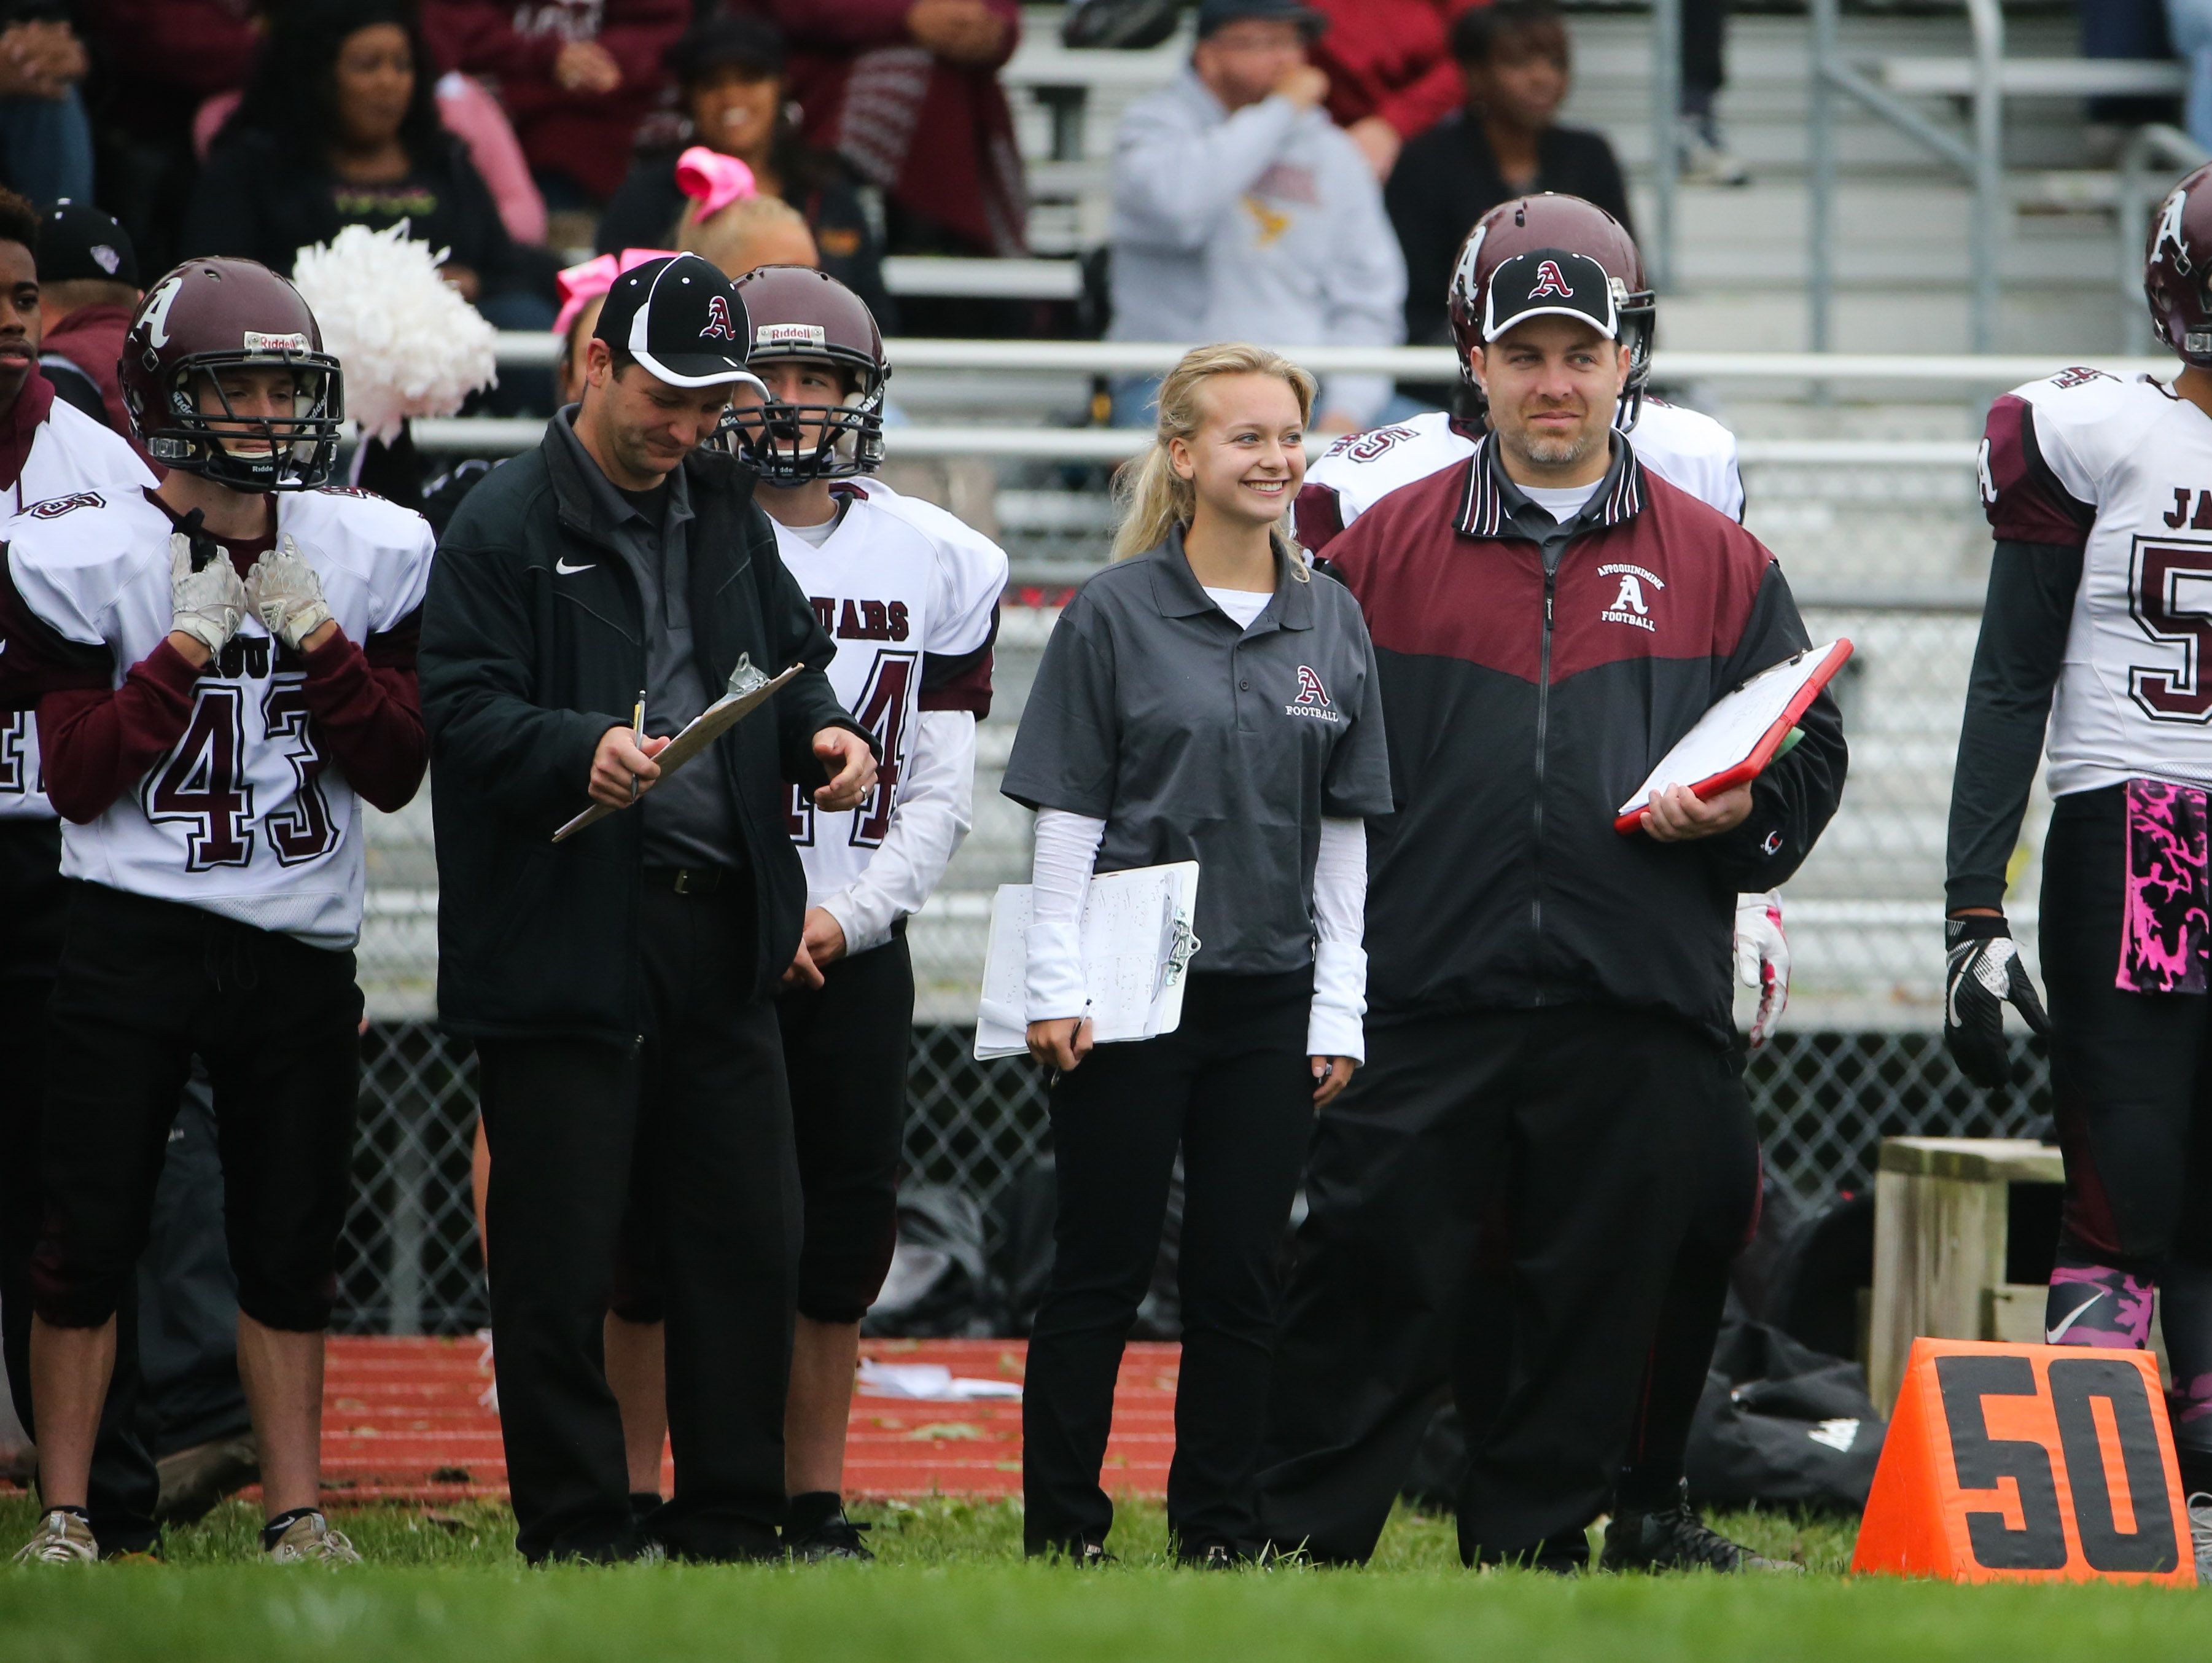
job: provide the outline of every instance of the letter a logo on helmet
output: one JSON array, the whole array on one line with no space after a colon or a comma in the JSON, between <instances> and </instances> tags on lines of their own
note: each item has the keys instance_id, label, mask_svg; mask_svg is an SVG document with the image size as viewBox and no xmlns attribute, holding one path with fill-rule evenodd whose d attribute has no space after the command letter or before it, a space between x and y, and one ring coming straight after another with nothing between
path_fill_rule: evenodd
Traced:
<instances>
[{"instance_id":1,"label":"letter a logo on helmet","mask_svg":"<svg viewBox=\"0 0 2212 1663\"><path fill-rule=\"evenodd\" d=\"M708 299L708 322L699 335L701 339L722 339L734 341L738 337L732 325L726 298L720 294L713 294Z\"/></svg>"},{"instance_id":2,"label":"letter a logo on helmet","mask_svg":"<svg viewBox=\"0 0 2212 1663\"><path fill-rule=\"evenodd\" d=\"M1544 259L1538 267L1538 282L1528 295L1531 300L1551 296L1571 298L1574 291L1566 282L1557 262L1550 259Z\"/></svg>"}]
</instances>

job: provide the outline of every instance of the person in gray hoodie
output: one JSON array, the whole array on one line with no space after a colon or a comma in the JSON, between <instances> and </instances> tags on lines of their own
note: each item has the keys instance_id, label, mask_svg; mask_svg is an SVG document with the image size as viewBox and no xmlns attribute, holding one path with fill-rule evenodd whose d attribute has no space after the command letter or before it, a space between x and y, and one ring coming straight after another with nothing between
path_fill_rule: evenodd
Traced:
<instances>
[{"instance_id":1,"label":"person in gray hoodie","mask_svg":"<svg viewBox=\"0 0 2212 1663\"><path fill-rule=\"evenodd\" d=\"M1322 110L1327 77L1306 59L1306 46L1327 21L1297 0L1203 0L1191 64L1168 86L1130 105L1117 134L1110 228L1112 321L1107 338L1128 341L1258 340L1276 346L1395 346L1403 339L1404 263L1373 174L1354 143ZM1318 431L1352 431L1381 420L1394 395L1389 377L1338 374L1325 378L1315 425ZM1116 421L1148 423L1149 379L1117 389Z\"/></svg>"}]
</instances>

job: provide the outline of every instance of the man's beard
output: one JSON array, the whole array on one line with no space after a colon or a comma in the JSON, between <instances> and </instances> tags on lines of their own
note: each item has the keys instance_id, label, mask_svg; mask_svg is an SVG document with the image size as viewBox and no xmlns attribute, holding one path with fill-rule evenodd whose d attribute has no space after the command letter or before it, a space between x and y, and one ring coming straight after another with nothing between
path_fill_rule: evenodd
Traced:
<instances>
[{"instance_id":1,"label":"man's beard","mask_svg":"<svg viewBox=\"0 0 2212 1663\"><path fill-rule=\"evenodd\" d=\"M1571 468L1587 458L1603 435L1602 431L1587 431L1571 439L1536 436L1524 428L1517 432L1500 434L1509 448L1525 462L1547 469Z\"/></svg>"}]
</instances>

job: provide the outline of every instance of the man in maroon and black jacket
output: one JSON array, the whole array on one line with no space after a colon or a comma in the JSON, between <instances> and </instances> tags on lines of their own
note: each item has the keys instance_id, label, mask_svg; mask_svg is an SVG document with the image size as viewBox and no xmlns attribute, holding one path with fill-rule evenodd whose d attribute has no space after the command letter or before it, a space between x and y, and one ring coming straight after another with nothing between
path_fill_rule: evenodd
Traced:
<instances>
[{"instance_id":1,"label":"man in maroon and black jacket","mask_svg":"<svg viewBox=\"0 0 2212 1663\"><path fill-rule=\"evenodd\" d=\"M1620 1516L1678 1506L1675 1497L1632 1496L1624 1478L1668 1278L1714 1152L1752 1147L1740 1094L1721 1090L1730 1023L1733 894L1780 884L1799 866L1838 804L1846 762L1838 712L1825 695L1802 720L1802 741L1755 782L1702 802L1679 786L1655 796L1642 828L1619 835L1614 811L1711 704L1746 678L1808 645L1795 603L1772 556L1737 524L1644 470L1611 423L1630 355L1619 343L1618 282L1589 255L1544 248L1514 256L1454 301L1478 318L1492 429L1469 460L1392 493L1329 546L1328 565L1362 600L1376 650L1400 802L1370 832L1369 1063L1317 1126L1297 1264L1279 1346L1261 1516L1272 1540L1326 1558L1364 1558L1380 1526L1372 1469L1401 1472L1427 1420L1438 1351L1508 1348L1507 1367L1475 1369L1459 1385L1474 1436L1458 1518L1468 1562L1524 1559L1561 1571L1585 1562L1584 1526L1610 1503ZM1486 1210L1505 1221L1510 1278L1473 1277Z\"/></svg>"}]
</instances>

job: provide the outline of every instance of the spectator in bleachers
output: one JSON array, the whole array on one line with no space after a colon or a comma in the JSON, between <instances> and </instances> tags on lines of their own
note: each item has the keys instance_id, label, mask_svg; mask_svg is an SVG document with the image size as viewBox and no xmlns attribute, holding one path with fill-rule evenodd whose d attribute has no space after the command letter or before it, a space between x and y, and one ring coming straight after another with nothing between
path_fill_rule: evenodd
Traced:
<instances>
[{"instance_id":1,"label":"spectator in bleachers","mask_svg":"<svg viewBox=\"0 0 2212 1663\"><path fill-rule=\"evenodd\" d=\"M2191 136L2200 145L2212 149L2212 0L2166 0L2167 26L2175 51L2190 70L2184 119Z\"/></svg>"},{"instance_id":2,"label":"spectator in bleachers","mask_svg":"<svg viewBox=\"0 0 2212 1663\"><path fill-rule=\"evenodd\" d=\"M66 7L50 0L10 0L0 8L0 153L8 184L37 202L65 197L88 200L94 191L92 131L78 90L89 66L86 52L70 23Z\"/></svg>"},{"instance_id":3,"label":"spectator in bleachers","mask_svg":"<svg viewBox=\"0 0 2212 1663\"><path fill-rule=\"evenodd\" d=\"M422 0L422 25L441 66L493 79L550 208L574 209L605 202L623 179L640 124L653 111L667 86L662 58L690 19L690 0Z\"/></svg>"},{"instance_id":4,"label":"spectator in bleachers","mask_svg":"<svg viewBox=\"0 0 2212 1663\"><path fill-rule=\"evenodd\" d=\"M1018 255L1026 250L1026 194L1011 111L996 75L1019 41L1018 0L733 0L731 9L767 16L779 24L790 49L787 91L803 110L803 133L810 142L835 152L884 194L890 249L906 253Z\"/></svg>"},{"instance_id":5,"label":"spectator in bleachers","mask_svg":"<svg viewBox=\"0 0 2212 1663\"><path fill-rule=\"evenodd\" d=\"M1316 9L1328 20L1328 27L1311 46L1311 58L1329 77L1326 110L1352 137L1380 180L1388 180L1403 148L1460 106L1462 97L1461 77L1448 46L1451 21L1482 0L1310 0Z\"/></svg>"},{"instance_id":6,"label":"spectator in bleachers","mask_svg":"<svg viewBox=\"0 0 2212 1663\"><path fill-rule=\"evenodd\" d=\"M782 37L773 23L760 16L717 16L696 23L671 50L666 63L676 81L686 130L680 142L644 152L601 215L594 244L598 252L666 242L690 202L678 181L678 162L686 146L701 145L746 164L763 197L781 198L796 210L824 270L857 294L888 332L896 327L883 283L879 242L854 183L836 155L803 143L789 121ZM739 273L717 256L705 255L733 278ZM781 258L753 264L793 263Z\"/></svg>"},{"instance_id":7,"label":"spectator in bleachers","mask_svg":"<svg viewBox=\"0 0 2212 1663\"><path fill-rule=\"evenodd\" d=\"M1402 338L1406 272L1374 175L1357 144L1321 110L1327 77L1306 58L1306 47L1324 20L1296 0L1202 0L1192 62L1170 85L1130 105L1116 138L1113 188L1110 339L1146 341L1255 339L1274 346L1395 344ZM1394 391L1388 377L1330 375L1315 407L1316 431L1351 431L1381 419ZM1117 388L1115 418L1121 424L1151 424L1141 389Z\"/></svg>"},{"instance_id":8,"label":"spectator in bleachers","mask_svg":"<svg viewBox=\"0 0 2212 1663\"><path fill-rule=\"evenodd\" d=\"M514 241L531 246L544 245L547 234L547 210L510 124L495 96L481 82L455 70L439 77L434 88L441 125L467 148L469 155L492 194L502 221ZM204 102L192 121L192 141L195 155L204 163L216 137L237 108L240 93L226 91Z\"/></svg>"},{"instance_id":9,"label":"spectator in bleachers","mask_svg":"<svg viewBox=\"0 0 2212 1663\"><path fill-rule=\"evenodd\" d=\"M100 151L100 199L131 231L145 271L163 272L181 258L182 219L198 166L191 136L194 116L209 99L242 88L256 61L262 31L258 0L80 0L89 38L97 46L100 68L88 89Z\"/></svg>"},{"instance_id":10,"label":"spectator in bleachers","mask_svg":"<svg viewBox=\"0 0 2212 1663\"><path fill-rule=\"evenodd\" d=\"M40 363L58 394L123 437L159 477L161 472L139 441L121 399L118 371L129 322L141 294L135 250L125 228L92 204L64 200L41 214L38 252L43 331Z\"/></svg>"},{"instance_id":11,"label":"spectator in bleachers","mask_svg":"<svg viewBox=\"0 0 2212 1663\"><path fill-rule=\"evenodd\" d=\"M1598 132L1555 124L1571 79L1570 43L1561 13L1550 0L1496 0L1496 3L1464 13L1454 26L1451 47L1465 86L1465 106L1407 146L1386 189L1386 202L1407 265L1406 338L1417 344L1449 343L1445 297L1457 251L1478 220L1502 201L1529 192L1556 191L1591 201L1633 230L1621 168L1606 137Z\"/></svg>"},{"instance_id":12,"label":"spectator in bleachers","mask_svg":"<svg viewBox=\"0 0 2212 1663\"><path fill-rule=\"evenodd\" d=\"M501 328L545 330L554 317L552 261L544 252L520 246L510 237L487 186L463 148L441 124L422 41L404 0L287 0L238 109L217 138L194 195L185 232L190 255L245 255L289 274L300 248L327 241L347 224L380 229L405 218L411 237L451 251L446 276L481 312Z\"/></svg>"},{"instance_id":13,"label":"spectator in bleachers","mask_svg":"<svg viewBox=\"0 0 2212 1663\"><path fill-rule=\"evenodd\" d=\"M1680 20L1680 148L1683 176L1692 182L1733 186L1749 183L1749 169L1729 148L1718 118L1716 99L1725 82L1725 39L1729 0L1683 0ZM2094 9L2097 0L2083 9Z\"/></svg>"}]
</instances>

